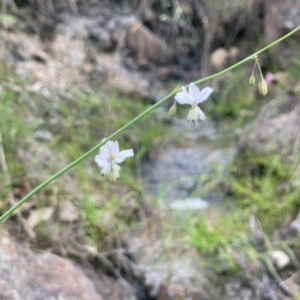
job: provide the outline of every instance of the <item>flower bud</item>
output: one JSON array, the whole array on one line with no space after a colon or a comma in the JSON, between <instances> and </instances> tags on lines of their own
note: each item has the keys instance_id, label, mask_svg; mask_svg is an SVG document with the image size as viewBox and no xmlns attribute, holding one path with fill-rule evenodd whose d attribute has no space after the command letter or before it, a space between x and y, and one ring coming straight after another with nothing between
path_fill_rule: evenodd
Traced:
<instances>
[{"instance_id":1,"label":"flower bud","mask_svg":"<svg viewBox=\"0 0 300 300\"><path fill-rule=\"evenodd\" d=\"M114 170L110 170L110 172L108 174L108 179L110 183L115 183L117 179L119 179L117 176L116 172Z\"/></svg>"},{"instance_id":2,"label":"flower bud","mask_svg":"<svg viewBox=\"0 0 300 300\"><path fill-rule=\"evenodd\" d=\"M267 95L268 89L266 81L262 78L258 83L258 87L259 93L263 96Z\"/></svg>"},{"instance_id":3,"label":"flower bud","mask_svg":"<svg viewBox=\"0 0 300 300\"><path fill-rule=\"evenodd\" d=\"M171 118L175 116L177 111L176 103L174 103L169 110L169 115Z\"/></svg>"},{"instance_id":4,"label":"flower bud","mask_svg":"<svg viewBox=\"0 0 300 300\"><path fill-rule=\"evenodd\" d=\"M249 79L249 85L251 85L251 86L255 84L255 78L253 74L252 74Z\"/></svg>"}]
</instances>

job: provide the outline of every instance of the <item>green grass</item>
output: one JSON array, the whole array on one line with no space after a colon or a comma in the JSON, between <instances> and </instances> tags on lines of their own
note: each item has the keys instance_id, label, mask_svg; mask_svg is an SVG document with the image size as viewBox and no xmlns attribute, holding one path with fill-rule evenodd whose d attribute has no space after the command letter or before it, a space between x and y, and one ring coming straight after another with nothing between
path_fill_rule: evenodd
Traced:
<instances>
[{"instance_id":1,"label":"green grass","mask_svg":"<svg viewBox=\"0 0 300 300\"><path fill-rule=\"evenodd\" d=\"M202 258L201 262L207 268L212 269L216 272L221 274L234 275L240 271L239 261L243 257L257 259L257 253L251 243L251 239L249 237L249 231L247 227L247 223L244 215L242 214L231 213L213 220L204 212L201 214L193 215L189 215L185 213L184 217L180 216L176 217L180 224L181 228L176 230L186 237L189 247L194 247L198 250L199 254ZM178 239L179 233L177 232L172 236L173 240Z\"/></svg>"},{"instance_id":2,"label":"green grass","mask_svg":"<svg viewBox=\"0 0 300 300\"><path fill-rule=\"evenodd\" d=\"M5 155L9 170L8 171L13 186L9 185L1 189L1 212L5 211L10 204L7 199L8 191L13 191L14 186L22 189L24 185L24 178L33 187L40 183L44 175L51 176L54 171L72 161L94 146L107 136L125 124L148 107L149 102L138 99L125 97L114 91L107 96L100 91L91 94L87 94L77 90L71 91L69 97L61 97L53 92L52 98L45 99L40 95L25 93L17 94L10 89L1 87L0 92L0 106L1 114L6 118L1 118L0 123ZM34 230L37 234L36 241L42 248L51 247L72 227L83 227L82 235L76 241L82 243L82 238L89 243L96 245L101 250L103 246L103 242L108 236L112 238L129 229L139 218L138 210L144 196L139 164L164 139L168 131L168 127L160 123L153 113L117 137L120 144L121 149L133 148L135 153L134 157L121 164L121 172L120 181L112 186L101 174L101 170L94 161L94 155L54 182L36 196L33 209L51 205L55 207L55 214L49 221L40 223ZM34 139L34 135L37 129L43 132L50 132L54 138L38 142L38 144L49 149L54 163L45 169L43 163L36 162L36 157L29 158L36 169L32 172L26 169L16 155L17 147L23 147L30 139ZM59 218L59 205L64 201L72 201L79 211L80 219L73 224L64 224ZM11 232L24 237L24 233L13 216L11 223ZM70 193L67 186L72 180L75 189ZM31 211L26 209L22 214L27 219ZM61 162L58 156L63 158ZM41 122L32 121L33 119Z\"/></svg>"},{"instance_id":3,"label":"green grass","mask_svg":"<svg viewBox=\"0 0 300 300\"><path fill-rule=\"evenodd\" d=\"M290 182L294 172L294 168L281 162L279 158L275 156L268 158L259 158L252 156L239 160L232 168L229 178L229 184L230 192L235 201L235 204L238 208L249 212L255 208L263 227L268 233L272 233L275 229L284 225L291 221L299 209L300 201L300 189L291 186ZM250 166L248 170L245 166Z\"/></svg>"},{"instance_id":4,"label":"green grass","mask_svg":"<svg viewBox=\"0 0 300 300\"><path fill-rule=\"evenodd\" d=\"M199 252L211 258L235 253L238 249L256 258L258 253L253 247L249 230L249 217L256 211L264 233L268 237L272 238L274 232L290 223L297 214L300 204L300 187L292 183L292 178L298 163L290 165L281 162L277 156L265 157L257 157L249 152L242 157L237 158L230 166L225 179L220 181L213 171L210 177L209 173L199 178L199 188L193 192L193 195L202 195L203 193L219 189L227 191L228 195L223 204L226 218L217 220L213 227L207 223L204 215L192 220L185 228L191 244L197 248ZM212 101L207 101L205 108L207 114L213 116L219 125L219 133L225 133L233 139L235 130L240 128L256 116L259 108L265 100L258 96L256 88L248 86L248 79L250 75L243 70L232 71L230 80L226 79L224 84L219 93L214 95Z\"/></svg>"},{"instance_id":5,"label":"green grass","mask_svg":"<svg viewBox=\"0 0 300 300\"><path fill-rule=\"evenodd\" d=\"M136 155L122 164L120 181L114 185L109 184L106 179L101 177L100 169L94 162L94 155L69 172L76 185L72 194L63 190L66 180L65 176L59 179L38 195L33 209L51 205L55 207L54 216L49 220L38 225L36 229L38 246L45 248L51 247L65 236L67 232L81 228L81 234L74 233L73 243L82 243L82 239L99 250L103 250L106 239L115 237L127 231L139 221L140 204L144 197L144 193L139 166L142 160L148 158L153 150L168 137L169 127L158 121L153 113L117 137L122 149L133 148ZM258 257L258 253L252 244L249 232L249 218L254 208L267 236L272 236L275 230L293 219L299 207L300 189L289 184L294 170L291 166L287 168L277 157L263 159L249 155L233 163L224 183L221 178L224 170L215 169L198 180L198 188L194 191L192 197L221 187L225 184L229 192L225 216L210 225L204 217L188 217L180 223L189 242L189 246L196 247L201 254L230 266L231 271L235 272L239 253L245 253L250 257ZM16 157L16 149L35 134L36 129L49 131L54 138L41 142L54 151L64 156L67 162L71 162L111 133L122 126L149 106L150 104L140 99L126 97L113 90L108 96L100 91L88 94L78 90L70 91L70 95L61 97L53 92L52 98L44 99L39 95L24 93L19 94L3 86L0 90L0 111L6 117L0 119L1 133L3 137L6 158L13 185L22 187L24 175L34 187L39 181L39 174L30 174ZM255 116L261 99L256 99L256 90L248 85L249 74L242 70L232 73L232 77L220 92L215 94L213 98L205 103L204 112L219 122L221 133L225 127L233 130L242 126ZM73 224L65 224L58 218L59 204L64 201L72 201L79 211L80 218ZM8 186L0 192L2 203L0 209L2 213L8 206L7 193L13 186ZM14 231L17 235L21 230L14 217ZM30 114L43 123L27 121ZM26 219L29 215L30 209L22 213ZM228 121L229 127L222 125ZM182 109L182 113L186 114L186 109Z\"/></svg>"},{"instance_id":6,"label":"green grass","mask_svg":"<svg viewBox=\"0 0 300 300\"><path fill-rule=\"evenodd\" d=\"M207 216L205 210L202 214L194 215L187 215L184 219L180 217L181 225L191 246L196 247L200 254L206 258L208 265L213 266L217 272L235 273L239 271L239 261L245 257L254 262L258 262L262 255L269 255L274 249L282 249L290 256L297 269L299 265L297 258L300 254L298 250L299 242L294 241L293 243L275 238L277 232L290 223L297 215L300 205L300 187L292 185L292 177L295 171L293 166L287 166L276 156L269 158L261 158L248 154L247 157L236 159L231 165L225 180L221 186L223 190L226 186L228 194L218 215L211 215L208 210ZM259 245L252 235L249 221L254 212L262 227L263 243ZM219 181L214 177L205 176L204 180L199 179L199 182L205 182L204 187L205 191L220 188ZM202 195L199 189L198 194Z\"/></svg>"},{"instance_id":7,"label":"green grass","mask_svg":"<svg viewBox=\"0 0 300 300\"><path fill-rule=\"evenodd\" d=\"M8 168L7 175L5 172L1 172L0 178L1 182L0 197L2 199L1 208L7 208L8 203L7 199L8 195L8 191L12 189L11 183L13 185L26 173L20 160L16 159L16 148L20 146L20 139L26 140L30 135L37 125L31 123L27 117L25 112L27 108L20 95L15 93L12 89L0 86L0 109L1 113L0 124L0 131L2 138L1 150L4 154L4 162L1 161L1 171L3 167L2 163L6 164ZM8 183L7 176L10 178Z\"/></svg>"},{"instance_id":8,"label":"green grass","mask_svg":"<svg viewBox=\"0 0 300 300\"><path fill-rule=\"evenodd\" d=\"M239 240L239 236L236 225L233 221L228 219L220 220L213 226L216 228L211 228L204 219L200 219L194 224L189 224L188 228L189 234L191 238L190 243L194 246L202 253L213 254L231 247Z\"/></svg>"}]
</instances>

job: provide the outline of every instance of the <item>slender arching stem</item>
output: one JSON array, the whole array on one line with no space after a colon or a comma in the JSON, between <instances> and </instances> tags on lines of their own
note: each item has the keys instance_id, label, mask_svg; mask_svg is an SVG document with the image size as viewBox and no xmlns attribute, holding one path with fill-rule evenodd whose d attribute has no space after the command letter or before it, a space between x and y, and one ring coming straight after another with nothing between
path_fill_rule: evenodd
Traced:
<instances>
[{"instance_id":1,"label":"slender arching stem","mask_svg":"<svg viewBox=\"0 0 300 300\"><path fill-rule=\"evenodd\" d=\"M67 166L62 169L42 183L34 189L18 202L14 205L8 210L0 217L0 222L4 220L8 217L18 208L23 204L32 196L41 190L56 179L78 164L102 146L109 140L113 139L119 134L140 120L151 112L155 109L174 96L179 90L179 88L175 88L173 91L163 98L158 102L150 107L139 115L130 121L122 127L113 133L104 140L85 153ZM289 37L299 30L300 26L299 26L286 35L270 44L262 49L256 52L235 64L228 68L215 74L196 81L193 83L198 84L204 82L219 76L233 69L234 69L248 61L253 59L259 54L265 51Z\"/></svg>"}]
</instances>

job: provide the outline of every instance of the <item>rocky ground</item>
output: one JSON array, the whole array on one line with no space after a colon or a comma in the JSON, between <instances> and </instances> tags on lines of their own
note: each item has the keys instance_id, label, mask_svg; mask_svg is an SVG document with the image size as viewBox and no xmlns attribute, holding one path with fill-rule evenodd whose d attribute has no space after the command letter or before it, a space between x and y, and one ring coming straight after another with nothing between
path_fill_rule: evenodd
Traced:
<instances>
[{"instance_id":1,"label":"rocky ground","mask_svg":"<svg viewBox=\"0 0 300 300\"><path fill-rule=\"evenodd\" d=\"M124 95L150 103L157 101L179 83L192 81L203 75L219 70L251 53L257 42L256 30L264 33L266 43L270 42L296 27L300 4L291 5L292 1L225 1L217 7L208 1L183 0L179 1L51 1L16 1L17 8L12 1L4 1L8 14L1 13L0 55L3 62L0 66L1 86L10 89L20 96L27 94L26 105L31 109L26 122L49 125L37 127L31 138L22 142L22 147L17 147L16 154L29 174L39 173L11 189L13 202L31 189L32 182L46 180L53 170L67 165L66 157L43 144L52 140L60 129L58 108L61 100L69 101L79 89L86 93L92 93L100 87L104 93L116 89ZM133 231L110 243L113 247L101 252L89 243L73 245L76 236L80 236L83 230L79 221L81 217L72 197L80 197L74 173L70 172L58 185L58 189L67 195L64 203L41 208L35 206L35 198L22 209L12 222L3 225L0 240L0 298L7 299L183 299L271 299L293 299L299 292L299 269L291 253L270 251L269 256L254 263L246 257L239 256L239 266L243 272L235 273L233 267L221 266L218 271L201 260L201 255L182 237L170 245L162 238L162 231L172 218L166 208L158 212L154 207ZM237 145L215 145L216 124L204 125L199 132L183 134L179 119L173 123L175 135L184 135L189 147L173 144L159 148L157 157L143 169L149 190L162 190L166 184L169 188L163 193L169 199L175 197L185 200L198 186L197 179L205 165L191 163L191 158L200 154L204 161L226 166L234 157L239 161L249 151L264 157L276 153L286 164L295 163L299 149L298 87L295 80L287 83L280 77L270 89L271 98L253 121L238 131ZM45 222L55 215L67 226L64 232L65 241L61 242L59 235L51 247L37 239L35 229L40 222ZM292 42L273 54L280 68L284 70L294 50ZM299 217L286 225L283 236L296 240L299 229ZM218 93L230 79L226 77L212 83ZM299 165L292 178L290 189L298 185ZM179 182L167 173L173 168L172 174L179 173L183 180ZM279 94L275 85L283 85L289 93ZM261 62L264 69L270 67L270 62L264 56ZM252 223L259 233L259 223L253 213ZM167 181L157 180L157 171ZM41 108L46 112L43 118L39 116ZM242 167L252 172L252 165ZM1 166L4 175L5 171L2 159ZM122 188L120 195L128 189ZM229 38L236 43L228 43ZM41 172L44 167L48 172Z\"/></svg>"}]
</instances>

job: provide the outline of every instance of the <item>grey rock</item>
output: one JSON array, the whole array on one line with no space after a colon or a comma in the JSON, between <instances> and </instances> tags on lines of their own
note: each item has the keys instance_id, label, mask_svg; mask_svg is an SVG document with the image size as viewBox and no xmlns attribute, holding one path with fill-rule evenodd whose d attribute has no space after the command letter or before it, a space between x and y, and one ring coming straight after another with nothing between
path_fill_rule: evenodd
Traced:
<instances>
[{"instance_id":1,"label":"grey rock","mask_svg":"<svg viewBox=\"0 0 300 300\"><path fill-rule=\"evenodd\" d=\"M288 0L284 1L280 0L265 0L265 14L264 25L265 35L267 43L273 42L287 32L292 30L296 28L299 24L300 5L300 1Z\"/></svg>"},{"instance_id":2,"label":"grey rock","mask_svg":"<svg viewBox=\"0 0 300 300\"><path fill-rule=\"evenodd\" d=\"M300 1L296 0L268 0L264 1L265 7L264 30L266 42L268 44L278 39L290 31L294 29L299 25L300 5ZM273 54L282 68L285 68L290 57L292 57L297 54L297 48L293 49L293 45L285 41L285 45L283 51L278 51ZM290 39L293 39L299 37L299 32Z\"/></svg>"},{"instance_id":3,"label":"grey rock","mask_svg":"<svg viewBox=\"0 0 300 300\"><path fill-rule=\"evenodd\" d=\"M185 242L181 243L180 248L175 242L173 246L165 246L160 236L163 234L161 220L156 218L153 222L149 223L146 228L137 228L136 231L126 238L129 251L134 261L134 274L143 280L143 284L148 292L149 296L160 299L189 299L188 295L197 295L197 297L191 299L217 299L215 294L218 289L214 289L200 260L199 254L193 248L185 246Z\"/></svg>"},{"instance_id":4,"label":"grey rock","mask_svg":"<svg viewBox=\"0 0 300 300\"><path fill-rule=\"evenodd\" d=\"M61 203L60 202L60 207L59 214L60 220L64 222L73 222L79 219L79 215L78 208L70 201L65 201Z\"/></svg>"},{"instance_id":5,"label":"grey rock","mask_svg":"<svg viewBox=\"0 0 300 300\"><path fill-rule=\"evenodd\" d=\"M287 266L288 266L290 262L290 258L289 257L285 252L280 250L276 250L271 253L271 258L274 264L278 270L282 270L283 269Z\"/></svg>"},{"instance_id":6,"label":"grey rock","mask_svg":"<svg viewBox=\"0 0 300 300\"><path fill-rule=\"evenodd\" d=\"M295 220L294 219L290 225L291 228L297 231L297 233L300 233L300 211L299 211L297 216Z\"/></svg>"},{"instance_id":7,"label":"grey rock","mask_svg":"<svg viewBox=\"0 0 300 300\"><path fill-rule=\"evenodd\" d=\"M99 51L108 51L113 50L113 46L114 46L110 33L105 29L100 27L90 26L92 27L88 28L88 35L89 39L93 41Z\"/></svg>"},{"instance_id":8,"label":"grey rock","mask_svg":"<svg viewBox=\"0 0 300 300\"><path fill-rule=\"evenodd\" d=\"M128 30L126 39L128 48L136 55L138 66L144 66L150 63L163 64L172 61L173 57L173 50L169 47L165 41L155 34L142 24L137 22L130 26Z\"/></svg>"},{"instance_id":9,"label":"grey rock","mask_svg":"<svg viewBox=\"0 0 300 300\"><path fill-rule=\"evenodd\" d=\"M40 141L49 141L53 139L53 135L50 131L46 130L42 130L43 129L39 130L36 130L33 135L35 139L35 140Z\"/></svg>"},{"instance_id":10,"label":"grey rock","mask_svg":"<svg viewBox=\"0 0 300 300\"><path fill-rule=\"evenodd\" d=\"M196 198L187 198L182 200L172 201L169 205L170 208L174 210L183 211L185 210L192 211L202 210L208 207L208 203L202 199L198 197L194 197Z\"/></svg>"},{"instance_id":11,"label":"grey rock","mask_svg":"<svg viewBox=\"0 0 300 300\"><path fill-rule=\"evenodd\" d=\"M99 270L94 271L90 267L86 266L82 266L82 269L87 276L91 279L94 284L96 291L106 300L137 300L135 293L134 288L131 284L121 277L117 278L112 277L104 274Z\"/></svg>"},{"instance_id":12,"label":"grey rock","mask_svg":"<svg viewBox=\"0 0 300 300\"><path fill-rule=\"evenodd\" d=\"M220 169L224 169L232 158L234 153L234 150L230 148L220 149L216 149L208 143L198 144L200 145L189 148L177 148L170 146L161 149L152 165L145 168L145 176L147 179L147 185L150 191L155 192L158 194L165 190L163 196L166 201L174 200L182 198L187 198L192 191L196 189L201 174L211 172L216 166L221 173Z\"/></svg>"},{"instance_id":13,"label":"grey rock","mask_svg":"<svg viewBox=\"0 0 300 300\"><path fill-rule=\"evenodd\" d=\"M71 262L66 259L57 256L48 252L36 253L25 247L16 243L11 237L4 235L0 235L0 298L15 300L20 299L24 300L37 299L49 299L53 300L57 299L90 300L103 300L102 296L96 292L94 285L82 271Z\"/></svg>"},{"instance_id":14,"label":"grey rock","mask_svg":"<svg viewBox=\"0 0 300 300\"><path fill-rule=\"evenodd\" d=\"M300 104L289 95L278 95L277 97L265 105L261 110L257 118L243 129L240 135L240 138L238 142L238 151L241 155L244 151L249 151L257 155L267 157L271 155L279 155L280 158L285 161L291 161L296 153L293 153L296 142L299 137L299 132L300 120L299 116L300 112Z\"/></svg>"}]
</instances>

